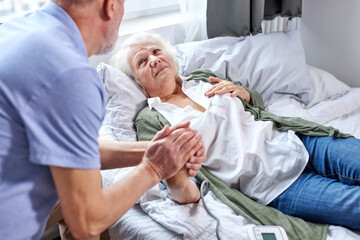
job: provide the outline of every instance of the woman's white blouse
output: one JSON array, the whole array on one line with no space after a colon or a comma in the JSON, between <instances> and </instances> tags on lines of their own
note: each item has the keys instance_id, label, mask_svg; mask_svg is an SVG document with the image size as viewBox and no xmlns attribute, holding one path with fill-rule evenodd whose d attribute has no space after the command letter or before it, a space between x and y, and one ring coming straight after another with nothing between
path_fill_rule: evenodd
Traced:
<instances>
[{"instance_id":1,"label":"woman's white blouse","mask_svg":"<svg viewBox=\"0 0 360 240\"><path fill-rule=\"evenodd\" d=\"M181 109L175 105L161 102L159 97L148 99L149 108L154 108L166 118L172 125L186 121L191 121L191 127L198 130L202 136L202 140L206 150L207 161L202 166L231 186L236 188L259 203L268 204L292 184L302 172L308 161L308 153L300 139L296 136L294 131L281 132L274 129L272 121L255 121L252 114L244 110L243 105L238 98L233 98L228 94L208 98L203 94L213 85L200 81L183 81L182 89L187 96L207 110L201 113L190 106Z\"/></svg>"}]
</instances>

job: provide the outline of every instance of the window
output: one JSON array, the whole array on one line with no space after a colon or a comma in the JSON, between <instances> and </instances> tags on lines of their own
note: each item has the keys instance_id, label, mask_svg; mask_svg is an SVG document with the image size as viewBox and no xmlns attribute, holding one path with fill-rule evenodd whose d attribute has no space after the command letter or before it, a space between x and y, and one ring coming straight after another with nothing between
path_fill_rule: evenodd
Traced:
<instances>
[{"instance_id":1,"label":"window","mask_svg":"<svg viewBox=\"0 0 360 240\"><path fill-rule=\"evenodd\" d=\"M125 11L124 20L122 25L126 25L128 23L138 19L144 19L142 25L151 24L153 25L145 27L143 30L147 30L147 28L156 27L159 21L161 26L165 24L170 24L174 22L179 22L181 17L180 14L180 9L179 0L125 0ZM0 24L5 21L15 16L30 12L44 5L48 0L0 0ZM128 26L131 30L126 30L126 26L122 26L121 32L125 33L129 33L134 31L134 27L133 23ZM157 18L157 22L150 22ZM150 21L148 17L153 17Z\"/></svg>"},{"instance_id":2,"label":"window","mask_svg":"<svg viewBox=\"0 0 360 240\"><path fill-rule=\"evenodd\" d=\"M128 19L141 17L151 15L180 10L179 1L180 0L165 0L167 1L161 0L126 0L124 8L125 8L125 12L124 19Z\"/></svg>"},{"instance_id":3,"label":"window","mask_svg":"<svg viewBox=\"0 0 360 240\"><path fill-rule=\"evenodd\" d=\"M0 0L0 19L7 19L17 15L32 11L40 7L44 4L45 4L46 0Z\"/></svg>"},{"instance_id":4,"label":"window","mask_svg":"<svg viewBox=\"0 0 360 240\"><path fill-rule=\"evenodd\" d=\"M172 25L175 25L183 21L181 13L180 8L179 0L125 0L125 14L119 32L119 36L125 36L133 33L139 31L146 31Z\"/></svg>"},{"instance_id":5,"label":"window","mask_svg":"<svg viewBox=\"0 0 360 240\"><path fill-rule=\"evenodd\" d=\"M141 16L145 16L162 13L169 12L177 10L179 11L180 7L178 1L180 0L150 0L125 0L125 14L124 19L128 19L137 18ZM17 15L32 11L40 7L46 3L46 0L0 0L0 20L4 21L5 20Z\"/></svg>"}]
</instances>

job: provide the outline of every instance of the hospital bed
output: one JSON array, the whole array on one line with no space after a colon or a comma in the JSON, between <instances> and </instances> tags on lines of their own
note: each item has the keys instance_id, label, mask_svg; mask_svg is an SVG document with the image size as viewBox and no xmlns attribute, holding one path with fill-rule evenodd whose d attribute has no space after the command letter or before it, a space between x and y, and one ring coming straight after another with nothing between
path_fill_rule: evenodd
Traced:
<instances>
[{"instance_id":1,"label":"hospital bed","mask_svg":"<svg viewBox=\"0 0 360 240\"><path fill-rule=\"evenodd\" d=\"M326 125L330 125L354 136L360 139L360 128L358 124L360 120L360 88L352 88L342 82L328 72L310 65L306 63L303 47L298 32L291 31L244 37L219 37L208 40L179 44L175 48L180 65L180 73L185 75L196 69L208 69L218 74L259 92L264 99L265 109L278 115L300 117ZM171 201L158 184L145 193L134 207L108 229L110 239L217 239L215 230L217 221L206 211L202 201L196 204L179 205ZM136 141L136 136L133 124L135 114L146 105L145 97L134 83L121 72L109 65L102 63L98 65L98 71L103 80L107 94L107 113L102 127L100 131L100 137L123 141ZM203 197L211 213L220 219L220 227L219 234L222 239L247 239L247 231L255 225L244 217L236 214L210 191ZM351 240L360 239L360 233L349 230L343 227L330 225L326 240L347 239ZM102 171L103 182L104 186L110 185L122 178L131 168Z\"/></svg>"}]
</instances>

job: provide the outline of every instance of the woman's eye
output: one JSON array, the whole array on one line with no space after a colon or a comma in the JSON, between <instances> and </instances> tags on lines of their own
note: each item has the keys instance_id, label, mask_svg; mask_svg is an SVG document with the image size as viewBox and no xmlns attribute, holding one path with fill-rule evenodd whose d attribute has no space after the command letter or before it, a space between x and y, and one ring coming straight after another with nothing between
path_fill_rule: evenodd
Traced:
<instances>
[{"instance_id":1,"label":"woman's eye","mask_svg":"<svg viewBox=\"0 0 360 240\"><path fill-rule=\"evenodd\" d=\"M142 59L138 61L138 66L141 66L145 61L146 60Z\"/></svg>"},{"instance_id":2,"label":"woman's eye","mask_svg":"<svg viewBox=\"0 0 360 240\"><path fill-rule=\"evenodd\" d=\"M154 49L153 52L153 54L155 54L159 52L161 50L159 49Z\"/></svg>"}]
</instances>

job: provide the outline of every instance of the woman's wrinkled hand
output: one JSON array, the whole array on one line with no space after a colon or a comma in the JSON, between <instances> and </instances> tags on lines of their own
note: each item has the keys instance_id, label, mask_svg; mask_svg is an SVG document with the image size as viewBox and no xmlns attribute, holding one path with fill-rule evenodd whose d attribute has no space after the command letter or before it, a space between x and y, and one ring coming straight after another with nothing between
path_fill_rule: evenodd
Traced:
<instances>
[{"instance_id":1,"label":"woman's wrinkled hand","mask_svg":"<svg viewBox=\"0 0 360 240\"><path fill-rule=\"evenodd\" d=\"M196 171L200 169L202 167L202 163L206 162L205 149L205 148L202 144L197 151L194 156L191 156L185 166L187 168L187 172L188 176L193 177L197 176L196 175Z\"/></svg>"},{"instance_id":2,"label":"woman's wrinkled hand","mask_svg":"<svg viewBox=\"0 0 360 240\"><path fill-rule=\"evenodd\" d=\"M235 84L233 82L225 80L222 80L218 78L214 77L209 77L209 81L213 83L217 83L218 84L212 86L205 94L205 96L210 97L211 97L215 95L220 95L224 94L229 93L231 97L238 97L244 100L249 103L250 103L251 99L250 93L243 87Z\"/></svg>"}]
</instances>

